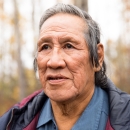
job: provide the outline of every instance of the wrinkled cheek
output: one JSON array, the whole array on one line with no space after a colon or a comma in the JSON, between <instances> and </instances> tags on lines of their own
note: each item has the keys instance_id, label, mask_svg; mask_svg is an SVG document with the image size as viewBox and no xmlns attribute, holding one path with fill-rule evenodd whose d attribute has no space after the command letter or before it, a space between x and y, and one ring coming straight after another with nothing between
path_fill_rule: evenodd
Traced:
<instances>
[{"instance_id":1,"label":"wrinkled cheek","mask_svg":"<svg viewBox=\"0 0 130 130\"><path fill-rule=\"evenodd\" d=\"M37 58L37 65L40 79L42 79L45 75L46 67L46 63L43 59L43 57L42 59L39 55Z\"/></svg>"},{"instance_id":2,"label":"wrinkled cheek","mask_svg":"<svg viewBox=\"0 0 130 130\"><path fill-rule=\"evenodd\" d=\"M81 73L79 73L75 75L74 78L74 84L77 89L79 92L83 90L81 89L85 88L83 87L86 86L87 81L88 83L88 79L86 75Z\"/></svg>"},{"instance_id":3,"label":"wrinkled cheek","mask_svg":"<svg viewBox=\"0 0 130 130\"><path fill-rule=\"evenodd\" d=\"M40 61L42 60L37 59L37 66L40 72L42 68L43 70L44 65L45 67L44 62Z\"/></svg>"},{"instance_id":4,"label":"wrinkled cheek","mask_svg":"<svg viewBox=\"0 0 130 130\"><path fill-rule=\"evenodd\" d=\"M43 87L45 84L45 74L43 70L41 69L39 69L39 78L42 85Z\"/></svg>"},{"instance_id":5,"label":"wrinkled cheek","mask_svg":"<svg viewBox=\"0 0 130 130\"><path fill-rule=\"evenodd\" d=\"M43 55L39 54L38 53L37 60L37 65L39 69L43 69L41 68L45 67L46 63L45 56L43 59Z\"/></svg>"}]
</instances>

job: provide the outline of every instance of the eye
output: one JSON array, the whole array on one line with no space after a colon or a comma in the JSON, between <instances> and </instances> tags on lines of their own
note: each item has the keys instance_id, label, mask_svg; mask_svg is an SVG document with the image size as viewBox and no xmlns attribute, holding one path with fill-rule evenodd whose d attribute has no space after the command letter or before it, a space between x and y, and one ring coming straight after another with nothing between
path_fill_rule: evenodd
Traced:
<instances>
[{"instance_id":1,"label":"eye","mask_svg":"<svg viewBox=\"0 0 130 130\"><path fill-rule=\"evenodd\" d=\"M51 47L50 46L46 44L42 46L42 50L47 50Z\"/></svg>"},{"instance_id":2,"label":"eye","mask_svg":"<svg viewBox=\"0 0 130 130\"><path fill-rule=\"evenodd\" d=\"M73 49L74 48L71 44L67 43L68 44L65 44L64 48L69 49Z\"/></svg>"}]
</instances>

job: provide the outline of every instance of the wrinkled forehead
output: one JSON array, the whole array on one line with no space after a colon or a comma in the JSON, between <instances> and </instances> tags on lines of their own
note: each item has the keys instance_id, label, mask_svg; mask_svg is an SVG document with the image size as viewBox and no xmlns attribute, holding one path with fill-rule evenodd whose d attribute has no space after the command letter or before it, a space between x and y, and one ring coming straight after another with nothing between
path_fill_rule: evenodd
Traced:
<instances>
[{"instance_id":1,"label":"wrinkled forehead","mask_svg":"<svg viewBox=\"0 0 130 130\"><path fill-rule=\"evenodd\" d=\"M87 29L86 23L84 19L76 15L67 13L59 13L55 14L46 19L42 25L40 31L41 33L41 30L44 30L42 29L47 30L45 29L53 26L59 26L57 25L64 27L68 28L66 29L72 28L76 28L74 29L78 28L76 29L83 31Z\"/></svg>"},{"instance_id":2,"label":"wrinkled forehead","mask_svg":"<svg viewBox=\"0 0 130 130\"><path fill-rule=\"evenodd\" d=\"M81 39L79 40L84 40L85 42L84 31L85 25L84 20L77 16L73 15L60 13L61 14L58 14L54 15L46 20L43 24L40 31L38 43L36 44L40 45L43 41L48 41L48 40L50 41L54 39L56 40L56 39L60 41L64 41L66 39L72 40L73 38L73 42L75 40L79 41L77 40Z\"/></svg>"}]
</instances>

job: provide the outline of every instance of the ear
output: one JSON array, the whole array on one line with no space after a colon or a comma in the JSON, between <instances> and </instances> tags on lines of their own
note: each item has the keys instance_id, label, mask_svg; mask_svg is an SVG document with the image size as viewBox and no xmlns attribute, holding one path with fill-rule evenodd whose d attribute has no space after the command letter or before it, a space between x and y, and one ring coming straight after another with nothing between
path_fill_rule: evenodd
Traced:
<instances>
[{"instance_id":1,"label":"ear","mask_svg":"<svg viewBox=\"0 0 130 130\"><path fill-rule=\"evenodd\" d=\"M104 48L103 44L99 43L97 45L97 52L98 56L99 66L98 67L94 66L94 68L95 72L100 71L101 68L103 63L104 57Z\"/></svg>"}]
</instances>

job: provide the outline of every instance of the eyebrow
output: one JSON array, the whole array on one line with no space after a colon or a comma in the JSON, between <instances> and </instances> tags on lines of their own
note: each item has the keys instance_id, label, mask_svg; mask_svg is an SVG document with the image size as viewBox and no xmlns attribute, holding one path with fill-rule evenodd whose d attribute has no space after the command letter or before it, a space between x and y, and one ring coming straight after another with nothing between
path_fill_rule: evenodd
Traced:
<instances>
[{"instance_id":1,"label":"eyebrow","mask_svg":"<svg viewBox=\"0 0 130 130\"><path fill-rule=\"evenodd\" d=\"M41 37L38 41L37 46L39 46L44 42L52 42L52 37L50 36L45 36Z\"/></svg>"},{"instance_id":2,"label":"eyebrow","mask_svg":"<svg viewBox=\"0 0 130 130\"><path fill-rule=\"evenodd\" d=\"M64 43L70 41L76 43L74 44L78 44L78 43L80 39L76 38L78 39L73 38L72 36L66 35L66 36L58 38L59 43ZM53 42L53 40L52 36L47 35L49 36L44 36L39 39L37 45L38 46L39 46L44 42L49 42L47 43L51 42L49 43Z\"/></svg>"},{"instance_id":3,"label":"eyebrow","mask_svg":"<svg viewBox=\"0 0 130 130\"><path fill-rule=\"evenodd\" d=\"M65 36L59 39L59 42L62 43L68 42L72 42L76 44L78 44L80 39L76 38L73 37L68 35L69 36Z\"/></svg>"}]
</instances>

